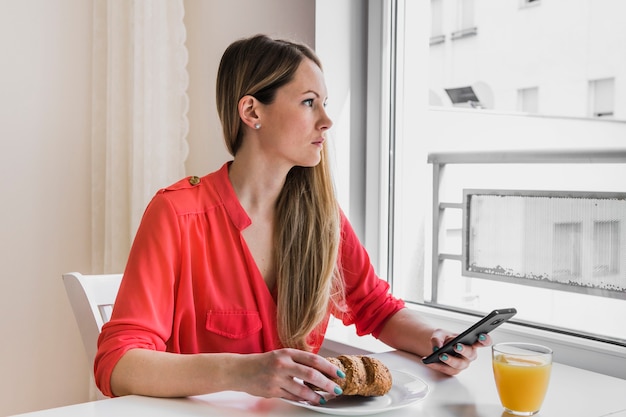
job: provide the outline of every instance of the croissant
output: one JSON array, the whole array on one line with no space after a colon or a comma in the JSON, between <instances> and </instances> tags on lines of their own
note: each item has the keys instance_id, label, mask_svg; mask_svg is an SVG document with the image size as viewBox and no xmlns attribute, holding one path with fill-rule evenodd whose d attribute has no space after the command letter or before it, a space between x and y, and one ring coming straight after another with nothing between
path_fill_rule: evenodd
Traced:
<instances>
[{"instance_id":1,"label":"croissant","mask_svg":"<svg viewBox=\"0 0 626 417\"><path fill-rule=\"evenodd\" d=\"M332 378L343 390L343 395L376 396L381 396L388 393L392 386L392 377L388 368L378 359L362 355L339 355L341 356L325 358L335 365L345 373L346 378Z\"/></svg>"}]
</instances>

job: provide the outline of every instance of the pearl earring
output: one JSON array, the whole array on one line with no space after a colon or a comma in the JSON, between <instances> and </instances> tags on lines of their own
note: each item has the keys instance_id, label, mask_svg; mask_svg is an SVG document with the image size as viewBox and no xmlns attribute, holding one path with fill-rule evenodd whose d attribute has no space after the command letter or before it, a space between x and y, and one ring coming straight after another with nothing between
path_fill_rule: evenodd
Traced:
<instances>
[{"instance_id":1,"label":"pearl earring","mask_svg":"<svg viewBox=\"0 0 626 417\"><path fill-rule=\"evenodd\" d=\"M254 123L254 128L258 130L259 128L260 130L261 125L260 123L256 123L255 125Z\"/></svg>"}]
</instances>

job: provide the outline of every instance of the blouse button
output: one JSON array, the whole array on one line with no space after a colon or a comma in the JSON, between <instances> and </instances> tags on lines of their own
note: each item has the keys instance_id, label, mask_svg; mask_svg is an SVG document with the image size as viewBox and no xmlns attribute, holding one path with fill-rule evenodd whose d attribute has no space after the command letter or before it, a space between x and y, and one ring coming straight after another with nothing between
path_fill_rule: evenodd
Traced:
<instances>
[{"instance_id":1,"label":"blouse button","mask_svg":"<svg viewBox=\"0 0 626 417\"><path fill-rule=\"evenodd\" d=\"M197 176L191 176L189 179L189 183L193 186L194 186L200 183L200 178Z\"/></svg>"}]
</instances>

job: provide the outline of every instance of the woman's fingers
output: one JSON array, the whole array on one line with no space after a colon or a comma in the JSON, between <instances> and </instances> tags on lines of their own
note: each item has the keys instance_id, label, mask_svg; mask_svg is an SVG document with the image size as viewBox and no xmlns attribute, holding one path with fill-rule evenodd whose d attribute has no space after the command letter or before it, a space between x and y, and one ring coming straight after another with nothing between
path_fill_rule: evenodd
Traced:
<instances>
[{"instance_id":1,"label":"woman's fingers","mask_svg":"<svg viewBox=\"0 0 626 417\"><path fill-rule=\"evenodd\" d=\"M442 353L439 357L441 362L430 364L429 367L448 375L455 375L469 367L470 363L477 358L477 348L483 347L491 345L491 338L487 333L479 336L478 341L471 346L460 344L455 345L453 354ZM442 330L437 330L433 332L431 339L434 349L437 349L456 335Z\"/></svg>"},{"instance_id":2,"label":"woman's fingers","mask_svg":"<svg viewBox=\"0 0 626 417\"><path fill-rule=\"evenodd\" d=\"M306 352L296 350L290 352L294 361L299 365L295 371L294 377L322 391L335 395L341 395L342 391L339 386L333 379L346 377L341 370L324 358L318 355Z\"/></svg>"},{"instance_id":3,"label":"woman's fingers","mask_svg":"<svg viewBox=\"0 0 626 417\"><path fill-rule=\"evenodd\" d=\"M247 360L251 362L247 367L247 372L242 377L245 391L253 395L268 397L278 397L298 401L305 400L316 404L325 402L324 397L305 384L306 383L332 395L338 395L342 393L338 385L328 377L338 375L338 368L319 355L294 349L282 349L274 351L255 355L247 355Z\"/></svg>"},{"instance_id":4,"label":"woman's fingers","mask_svg":"<svg viewBox=\"0 0 626 417\"><path fill-rule=\"evenodd\" d=\"M492 344L492 340L489 334L481 334L478 340L474 345L478 347L484 347L489 346Z\"/></svg>"}]
</instances>

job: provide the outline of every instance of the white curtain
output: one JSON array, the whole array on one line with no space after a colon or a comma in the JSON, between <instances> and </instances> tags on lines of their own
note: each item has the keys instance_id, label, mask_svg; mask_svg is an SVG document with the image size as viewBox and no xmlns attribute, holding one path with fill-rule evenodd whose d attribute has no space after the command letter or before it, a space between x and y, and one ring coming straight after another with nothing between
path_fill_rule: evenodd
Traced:
<instances>
[{"instance_id":1,"label":"white curtain","mask_svg":"<svg viewBox=\"0 0 626 417\"><path fill-rule=\"evenodd\" d=\"M92 268L95 273L121 272L124 268L130 245L146 205L157 190L174 182L184 176L184 162L187 155L188 109L187 84L187 51L185 45L184 7L182 0L94 0L92 151Z\"/></svg>"}]
</instances>

